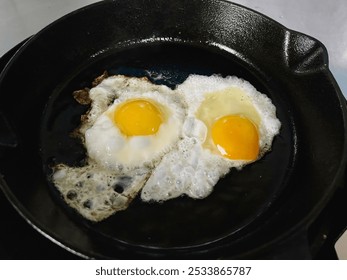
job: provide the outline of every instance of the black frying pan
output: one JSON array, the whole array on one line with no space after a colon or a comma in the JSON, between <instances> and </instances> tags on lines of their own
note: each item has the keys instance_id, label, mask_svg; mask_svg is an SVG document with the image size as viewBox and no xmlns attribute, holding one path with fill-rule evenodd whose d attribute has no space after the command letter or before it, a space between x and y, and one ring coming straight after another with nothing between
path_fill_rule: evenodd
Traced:
<instances>
[{"instance_id":1,"label":"black frying pan","mask_svg":"<svg viewBox=\"0 0 347 280\"><path fill-rule=\"evenodd\" d=\"M225 1L148 1L133 0L129 1L104 1L76 11L55 22L31 38L16 54L1 74L0 80L1 142L0 170L3 175L0 185L8 198L25 219L55 242L85 257L100 258L251 258L275 256L281 258L311 258L307 240L307 230L343 182L346 160L346 107L341 93L328 68L327 52L322 44L311 37L289 30L268 18L245 8ZM49 180L51 164L62 162L72 165L79 165L86 155L83 145L68 135L79 123L79 116L88 109L76 103L72 97L72 91L91 86L91 81L105 70L112 74L123 74L131 76L146 76L154 82L172 87L182 82L190 73L205 74L236 75L249 81L260 91L268 95L277 108L277 115L282 123L281 134L276 137L271 151L260 160L240 171L233 170L218 183L213 194L203 200L194 200L183 197L160 204L146 204L137 198L126 211L120 212L100 223L90 223L65 206Z\"/></svg>"}]
</instances>

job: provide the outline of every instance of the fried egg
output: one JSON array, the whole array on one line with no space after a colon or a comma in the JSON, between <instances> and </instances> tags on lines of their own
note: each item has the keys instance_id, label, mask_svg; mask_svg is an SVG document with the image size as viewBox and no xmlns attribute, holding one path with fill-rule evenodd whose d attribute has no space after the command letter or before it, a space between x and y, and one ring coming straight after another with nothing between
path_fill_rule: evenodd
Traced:
<instances>
[{"instance_id":1,"label":"fried egg","mask_svg":"<svg viewBox=\"0 0 347 280\"><path fill-rule=\"evenodd\" d=\"M231 76L224 78L217 75L209 76L191 75L185 82L177 87L177 91L188 104L187 114L182 131L182 138L179 142L177 150L172 151L167 154L153 172L144 187L141 194L142 199L146 201L164 201L185 194L193 198L204 198L209 195L220 178L226 175L232 167L240 169L244 166L262 157L271 147L273 139L279 132L281 124L276 115L276 108L267 96L259 92L247 81Z\"/></svg>"},{"instance_id":2,"label":"fried egg","mask_svg":"<svg viewBox=\"0 0 347 280\"><path fill-rule=\"evenodd\" d=\"M197 121L203 123L207 130L207 134L202 145L215 154L219 154L231 160L230 163L236 167L240 167L261 157L264 153L270 149L274 136L278 134L280 129L281 124L276 115L276 109L269 98L266 95L259 92L247 81L233 76L229 76L225 78L216 75L208 77L193 75L188 78L178 89L187 94L183 94L190 105L188 116L192 116Z\"/></svg>"},{"instance_id":3,"label":"fried egg","mask_svg":"<svg viewBox=\"0 0 347 280\"><path fill-rule=\"evenodd\" d=\"M130 83L124 91L117 85L119 77L115 77L104 81L106 85L117 90L118 97L114 100L113 104L96 119L92 126L85 131L85 145L88 152L88 156L102 166L114 170L120 170L124 171L131 170L137 167L146 166L152 167L177 141L180 135L185 112L184 108L175 95L172 90L164 86L156 86L149 91L141 88L140 84L146 84L150 82L132 78L131 82L136 84L135 89ZM90 98L98 103L102 102L103 83L90 91Z\"/></svg>"},{"instance_id":4,"label":"fried egg","mask_svg":"<svg viewBox=\"0 0 347 280\"><path fill-rule=\"evenodd\" d=\"M86 165L82 167L70 167L60 163L54 167L53 182L60 192L67 203L88 219L95 221L99 221L106 218L116 212L125 209L140 190L153 169L165 154L174 148L180 138L185 114L185 106L177 95L168 86L154 85L144 78L131 78L119 75L106 78L98 85L88 92L91 105L89 112L82 119L82 123L78 131L86 150L87 158Z\"/></svg>"}]
</instances>

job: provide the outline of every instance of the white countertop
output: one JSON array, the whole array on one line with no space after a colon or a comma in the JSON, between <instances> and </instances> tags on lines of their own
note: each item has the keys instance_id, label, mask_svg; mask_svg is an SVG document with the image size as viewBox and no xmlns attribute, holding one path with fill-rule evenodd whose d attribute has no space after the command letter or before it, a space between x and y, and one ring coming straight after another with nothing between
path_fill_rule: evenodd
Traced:
<instances>
[{"instance_id":1,"label":"white countertop","mask_svg":"<svg viewBox=\"0 0 347 280\"><path fill-rule=\"evenodd\" d=\"M347 0L332 0L328 1L318 0L234 0L233 2L238 3L267 15L291 29L305 33L321 41L327 48L329 56L329 66L343 93L347 97ZM36 33L50 23L68 13L79 8L98 1L88 0L77 0L73 1L63 0L58 1L50 0L0 0L0 57L14 46L30 36ZM347 259L347 231L338 242L337 246L337 251L340 259Z\"/></svg>"}]
</instances>

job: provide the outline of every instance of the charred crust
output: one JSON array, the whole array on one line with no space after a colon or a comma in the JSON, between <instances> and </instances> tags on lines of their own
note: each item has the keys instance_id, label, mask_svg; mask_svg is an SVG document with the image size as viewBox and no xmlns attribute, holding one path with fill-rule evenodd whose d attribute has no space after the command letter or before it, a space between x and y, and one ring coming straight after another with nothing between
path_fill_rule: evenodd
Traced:
<instances>
[{"instance_id":1,"label":"charred crust","mask_svg":"<svg viewBox=\"0 0 347 280\"><path fill-rule=\"evenodd\" d=\"M88 88L84 88L84 89L74 91L73 94L74 99L80 104L83 105L90 105L92 101L89 96L89 90Z\"/></svg>"},{"instance_id":2,"label":"charred crust","mask_svg":"<svg viewBox=\"0 0 347 280\"><path fill-rule=\"evenodd\" d=\"M85 89L76 90L73 92L73 96L74 98L79 104L84 105L90 105L92 102L91 97L90 99L89 93L90 89L88 88L83 88ZM92 87L94 87L98 85L105 79L109 77L108 73L109 72L105 71L101 75L94 79L92 83Z\"/></svg>"},{"instance_id":3,"label":"charred crust","mask_svg":"<svg viewBox=\"0 0 347 280\"><path fill-rule=\"evenodd\" d=\"M90 110L88 110L85 114L81 115L81 117L80 118L82 123L86 122L88 119L88 115Z\"/></svg>"},{"instance_id":4,"label":"charred crust","mask_svg":"<svg viewBox=\"0 0 347 280\"><path fill-rule=\"evenodd\" d=\"M105 79L109 77L109 76L107 71L104 71L103 74L102 74L93 80L95 81L92 82L92 86L94 87L98 85Z\"/></svg>"}]
</instances>

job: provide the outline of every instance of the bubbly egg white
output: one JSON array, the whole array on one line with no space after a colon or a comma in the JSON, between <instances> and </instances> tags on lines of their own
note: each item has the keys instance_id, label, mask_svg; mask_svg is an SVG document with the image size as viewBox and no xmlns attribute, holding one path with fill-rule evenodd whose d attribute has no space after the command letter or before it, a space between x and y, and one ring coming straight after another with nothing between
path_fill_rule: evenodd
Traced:
<instances>
[{"instance_id":1,"label":"bubbly egg white","mask_svg":"<svg viewBox=\"0 0 347 280\"><path fill-rule=\"evenodd\" d=\"M55 166L52 179L55 185L62 195L66 203L84 217L92 221L100 221L121 210L125 210L141 189L149 174L149 170L145 168L129 171L125 174L117 172L111 171L100 166L90 161L86 166L80 167L72 167L62 164Z\"/></svg>"},{"instance_id":2,"label":"bubbly egg white","mask_svg":"<svg viewBox=\"0 0 347 280\"><path fill-rule=\"evenodd\" d=\"M213 120L226 114L240 114L248 116L257 124L259 132L259 143L260 149L259 158L270 149L274 136L278 134L281 126L280 122L276 117L276 108L267 96L259 92L247 81L234 77L223 77L216 75L210 76L190 75L184 83L178 86L176 90L189 105L187 111L187 116L183 125L182 138L179 142L178 149L169 152L155 169L142 190L141 197L144 201L162 201L174 198L184 194L194 198L204 198L209 195L220 178L224 176L234 167L240 169L252 161L238 160L231 160L222 156L209 145L205 145L206 141L211 144L209 129L210 122L205 119L205 122L197 117L197 112L203 110ZM223 90L234 88L243 93L224 97ZM207 99L214 95L223 94L223 99L215 103L213 101L203 102Z\"/></svg>"}]
</instances>

